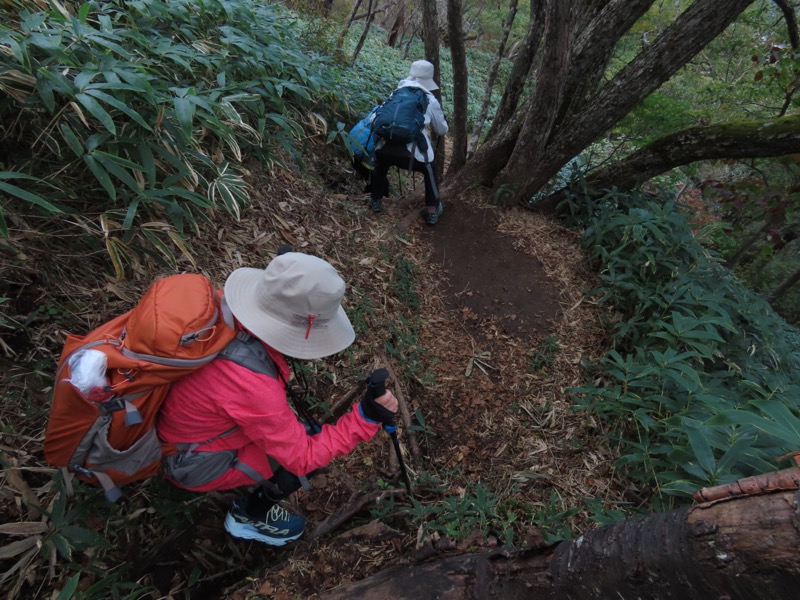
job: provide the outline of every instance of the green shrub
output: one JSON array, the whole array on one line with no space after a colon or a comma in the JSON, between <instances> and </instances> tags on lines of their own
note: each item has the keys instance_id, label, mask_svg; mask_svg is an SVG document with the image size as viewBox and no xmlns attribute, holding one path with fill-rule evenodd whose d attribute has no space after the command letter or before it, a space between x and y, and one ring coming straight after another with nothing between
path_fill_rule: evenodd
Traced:
<instances>
[{"instance_id":1,"label":"green shrub","mask_svg":"<svg viewBox=\"0 0 800 600\"><path fill-rule=\"evenodd\" d=\"M104 242L119 277L134 254L148 253L174 266L174 247L188 255L184 234L208 217L208 211L220 206L237 217L249 200L240 165L248 155L268 164L296 154L304 136L303 120L332 94L332 84L308 66L318 59L304 53L293 31L291 19L277 8L245 0L179 0L175 2L111 0L82 5L75 16L55 10L19 13L19 23L0 26L2 85L7 94L0 102L5 144L0 187L11 199L0 205L0 215L16 214L38 221L37 226L77 227ZM7 221L0 216L0 235L8 237Z\"/></svg>"},{"instance_id":2,"label":"green shrub","mask_svg":"<svg viewBox=\"0 0 800 600\"><path fill-rule=\"evenodd\" d=\"M582 241L603 282L592 294L621 313L614 327L614 350L594 366L605 375L603 385L590 384L574 390L578 405L594 411L609 422L611 434L623 453L615 465L652 494L657 504L667 495L684 496L701 487L719 484L775 468L775 457L796 448L800 440L800 420L797 415L800 392L800 333L775 314L763 298L745 288L694 237L684 211L665 192L655 198L640 193L622 194L612 191L601 197L576 192L566 202L569 223L585 228Z\"/></svg>"}]
</instances>

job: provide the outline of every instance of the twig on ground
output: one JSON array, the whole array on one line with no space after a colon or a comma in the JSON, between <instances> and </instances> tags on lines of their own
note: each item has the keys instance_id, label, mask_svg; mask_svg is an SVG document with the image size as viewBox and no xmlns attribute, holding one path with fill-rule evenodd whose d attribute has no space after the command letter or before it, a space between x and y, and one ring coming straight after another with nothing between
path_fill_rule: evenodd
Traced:
<instances>
[{"instance_id":1,"label":"twig on ground","mask_svg":"<svg viewBox=\"0 0 800 600\"><path fill-rule=\"evenodd\" d=\"M421 464L422 460L416 437L416 433L411 428L412 424L410 411L397 375L394 371L390 361L385 353L381 352L380 355L384 362L394 384L394 391L398 401L400 413L404 427L404 433L408 443L415 464Z\"/></svg>"},{"instance_id":2,"label":"twig on ground","mask_svg":"<svg viewBox=\"0 0 800 600\"><path fill-rule=\"evenodd\" d=\"M354 398L358 397L363 389L363 383L359 383L346 392L335 402L331 408L331 415L325 418L322 422L326 423L334 421L340 418L353 404Z\"/></svg>"},{"instance_id":3,"label":"twig on ground","mask_svg":"<svg viewBox=\"0 0 800 600\"><path fill-rule=\"evenodd\" d=\"M348 500L348 501L323 521L317 525L313 531L305 537L306 541L312 541L321 537L333 531L346 522L362 509L366 505L384 496L405 496L406 492L402 489L390 490L384 490L380 489L367 492L361 491L355 492Z\"/></svg>"}]
</instances>

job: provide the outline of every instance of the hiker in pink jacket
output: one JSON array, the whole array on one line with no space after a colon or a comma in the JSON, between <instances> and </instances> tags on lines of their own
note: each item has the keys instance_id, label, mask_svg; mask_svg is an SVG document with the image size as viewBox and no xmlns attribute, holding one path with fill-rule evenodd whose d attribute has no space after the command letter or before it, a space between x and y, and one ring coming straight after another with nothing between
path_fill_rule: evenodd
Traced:
<instances>
[{"instance_id":1,"label":"hiker in pink jacket","mask_svg":"<svg viewBox=\"0 0 800 600\"><path fill-rule=\"evenodd\" d=\"M310 255L288 251L272 260L265 270L246 268L234 270L225 283L222 307L227 322L240 333L213 361L173 385L159 414L158 433L162 442L177 445L179 452L165 460L164 472L176 485L196 491L220 490L258 484L251 496L235 501L225 520L225 529L234 536L280 546L303 535L304 519L280 506L280 501L298 489L305 476L375 435L383 424L392 422L398 402L390 391L375 399L368 393L361 402L334 425L301 424L286 399L290 369L286 359L317 359L347 349L356 335L341 305L346 285L328 262Z\"/></svg>"}]
</instances>

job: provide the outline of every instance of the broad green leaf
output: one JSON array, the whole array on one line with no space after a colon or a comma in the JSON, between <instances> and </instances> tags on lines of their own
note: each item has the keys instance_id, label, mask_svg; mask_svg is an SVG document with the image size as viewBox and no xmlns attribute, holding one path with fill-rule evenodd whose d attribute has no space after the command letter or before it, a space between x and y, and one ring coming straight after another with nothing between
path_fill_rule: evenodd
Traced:
<instances>
[{"instance_id":1,"label":"broad green leaf","mask_svg":"<svg viewBox=\"0 0 800 600\"><path fill-rule=\"evenodd\" d=\"M81 72L76 75L74 79L74 85L77 87L78 91L83 92L86 86L91 83L92 79L99 74L96 72Z\"/></svg>"},{"instance_id":2,"label":"broad green leaf","mask_svg":"<svg viewBox=\"0 0 800 600\"><path fill-rule=\"evenodd\" d=\"M116 134L116 128L112 118L108 113L95 99L88 95L83 93L78 93L75 97L84 107L88 111L103 124L106 129L113 135Z\"/></svg>"},{"instance_id":3,"label":"broad green leaf","mask_svg":"<svg viewBox=\"0 0 800 600\"><path fill-rule=\"evenodd\" d=\"M69 124L61 122L59 127L63 137L67 144L76 156L83 156L84 152L83 145L75 133L69 125Z\"/></svg>"},{"instance_id":4,"label":"broad green leaf","mask_svg":"<svg viewBox=\"0 0 800 600\"><path fill-rule=\"evenodd\" d=\"M85 93L90 96L92 96L119 110L128 116L148 131L152 131L152 128L147 124L139 113L130 108L124 103L104 92L97 89L87 89Z\"/></svg>"},{"instance_id":5,"label":"broad green leaf","mask_svg":"<svg viewBox=\"0 0 800 600\"><path fill-rule=\"evenodd\" d=\"M208 113L213 115L215 109L219 109L219 104L215 102L211 102L202 97L195 95L188 95L184 97L193 104L198 107L205 109Z\"/></svg>"},{"instance_id":6,"label":"broad green leaf","mask_svg":"<svg viewBox=\"0 0 800 600\"><path fill-rule=\"evenodd\" d=\"M65 526L60 529L61 534L69 541L71 546L75 549L81 549L93 547L99 547L106 548L111 547L110 542L104 537L95 532L85 528L76 526Z\"/></svg>"},{"instance_id":7,"label":"broad green leaf","mask_svg":"<svg viewBox=\"0 0 800 600\"><path fill-rule=\"evenodd\" d=\"M153 246L157 248L172 268L175 268L177 262L174 255L168 246L160 239L156 233L147 229L142 229L143 234Z\"/></svg>"},{"instance_id":8,"label":"broad green leaf","mask_svg":"<svg viewBox=\"0 0 800 600\"><path fill-rule=\"evenodd\" d=\"M750 425L758 430L782 440L789 445L796 448L800 448L800 438L795 431L758 414L741 410L730 410L719 413L711 418L705 423L710 426L725 425L733 424Z\"/></svg>"},{"instance_id":9,"label":"broad green leaf","mask_svg":"<svg viewBox=\"0 0 800 600\"><path fill-rule=\"evenodd\" d=\"M187 139L191 139L192 134L195 106L188 98L175 97L173 102L176 118Z\"/></svg>"},{"instance_id":10,"label":"broad green leaf","mask_svg":"<svg viewBox=\"0 0 800 600\"><path fill-rule=\"evenodd\" d=\"M695 385L697 389L702 389L702 383L698 371L690 365L683 363L678 363L674 365L675 369L682 373L682 375L692 381Z\"/></svg>"},{"instance_id":11,"label":"broad green leaf","mask_svg":"<svg viewBox=\"0 0 800 600\"><path fill-rule=\"evenodd\" d=\"M145 97L145 90L141 87L126 83L123 83L115 81L108 81L104 82L97 82L87 85L84 91L97 90L131 91ZM117 73L113 71L108 71L103 73L107 80L113 78L117 79L119 78Z\"/></svg>"},{"instance_id":12,"label":"broad green leaf","mask_svg":"<svg viewBox=\"0 0 800 600\"><path fill-rule=\"evenodd\" d=\"M37 205L51 213L58 214L63 214L63 211L40 196L3 181L0 181L0 190L27 202Z\"/></svg>"},{"instance_id":13,"label":"broad green leaf","mask_svg":"<svg viewBox=\"0 0 800 600\"><path fill-rule=\"evenodd\" d=\"M698 491L698 485L689 481L684 480L680 481L672 481L662 486L660 489L662 493L670 495L684 497L691 496L694 492Z\"/></svg>"},{"instance_id":14,"label":"broad green leaf","mask_svg":"<svg viewBox=\"0 0 800 600\"><path fill-rule=\"evenodd\" d=\"M727 450L725 452L718 462L718 468L720 472L727 472L733 469L745 454L747 452L751 449L753 440L748 438L741 438Z\"/></svg>"},{"instance_id":15,"label":"broad green leaf","mask_svg":"<svg viewBox=\"0 0 800 600\"><path fill-rule=\"evenodd\" d=\"M144 167L124 157L99 150L92 153L99 158L110 161L126 169L142 172L144 171Z\"/></svg>"},{"instance_id":16,"label":"broad green leaf","mask_svg":"<svg viewBox=\"0 0 800 600\"><path fill-rule=\"evenodd\" d=\"M147 139L141 139L137 144L140 158L142 166L147 177L148 187L155 187L156 183L156 167L150 143Z\"/></svg>"},{"instance_id":17,"label":"broad green leaf","mask_svg":"<svg viewBox=\"0 0 800 600\"><path fill-rule=\"evenodd\" d=\"M81 573L75 573L67 582L65 586L61 590L55 600L69 600L73 598L78 585L80 580Z\"/></svg>"},{"instance_id":18,"label":"broad green leaf","mask_svg":"<svg viewBox=\"0 0 800 600\"><path fill-rule=\"evenodd\" d=\"M137 212L140 201L139 197L137 195L131 202L128 207L125 218L122 225L123 229L130 229L132 225Z\"/></svg>"},{"instance_id":19,"label":"broad green leaf","mask_svg":"<svg viewBox=\"0 0 800 600\"><path fill-rule=\"evenodd\" d=\"M98 181L112 200L112 202L116 200L117 193L116 188L102 164L91 155L87 154L83 158Z\"/></svg>"},{"instance_id":20,"label":"broad green leaf","mask_svg":"<svg viewBox=\"0 0 800 600\"><path fill-rule=\"evenodd\" d=\"M689 427L686 432L694 454L696 457L699 465L708 476L712 476L716 470L716 462L711 448L703 432L697 429Z\"/></svg>"},{"instance_id":21,"label":"broad green leaf","mask_svg":"<svg viewBox=\"0 0 800 600\"><path fill-rule=\"evenodd\" d=\"M42 181L37 177L27 173L16 171L0 171L0 180L19 179L38 182Z\"/></svg>"},{"instance_id":22,"label":"broad green leaf","mask_svg":"<svg viewBox=\"0 0 800 600\"><path fill-rule=\"evenodd\" d=\"M56 105L52 82L46 79L38 78L36 84L36 90L44 105L51 114L56 111Z\"/></svg>"},{"instance_id":23,"label":"broad green leaf","mask_svg":"<svg viewBox=\"0 0 800 600\"><path fill-rule=\"evenodd\" d=\"M64 558L71 561L72 555L72 550L67 539L59 533L56 532L47 537L46 541L53 545L57 552Z\"/></svg>"},{"instance_id":24,"label":"broad green leaf","mask_svg":"<svg viewBox=\"0 0 800 600\"><path fill-rule=\"evenodd\" d=\"M41 49L52 53L56 56L62 55L61 49L62 39L60 35L47 35L36 32L29 36L29 43Z\"/></svg>"},{"instance_id":25,"label":"broad green leaf","mask_svg":"<svg viewBox=\"0 0 800 600\"><path fill-rule=\"evenodd\" d=\"M680 465L683 470L690 475L707 484L711 482L711 478L710 474L697 463L691 462L683 463Z\"/></svg>"},{"instance_id":26,"label":"broad green leaf","mask_svg":"<svg viewBox=\"0 0 800 600\"><path fill-rule=\"evenodd\" d=\"M127 169L143 171L143 168L121 157L107 153L98 150L93 153L93 157L95 157L97 161L101 163L106 170L114 175L133 191L138 193L142 191L140 184L131 174Z\"/></svg>"},{"instance_id":27,"label":"broad green leaf","mask_svg":"<svg viewBox=\"0 0 800 600\"><path fill-rule=\"evenodd\" d=\"M784 404L778 401L754 401L751 403L768 416L786 428L792 431L799 441L800 439L800 418Z\"/></svg>"},{"instance_id":28,"label":"broad green leaf","mask_svg":"<svg viewBox=\"0 0 800 600\"><path fill-rule=\"evenodd\" d=\"M115 53L124 58L130 58L130 52L123 46L110 40L106 35L98 34L88 34L85 38Z\"/></svg>"},{"instance_id":29,"label":"broad green leaf","mask_svg":"<svg viewBox=\"0 0 800 600\"><path fill-rule=\"evenodd\" d=\"M204 196L178 186L174 186L164 190L147 190L143 193L149 197L159 200L164 200L176 196L189 201L204 209L212 208L213 204Z\"/></svg>"},{"instance_id":30,"label":"broad green leaf","mask_svg":"<svg viewBox=\"0 0 800 600\"><path fill-rule=\"evenodd\" d=\"M78 19L82 24L86 24L88 15L91 9L91 5L89 3L85 3L80 6L78 13Z\"/></svg>"},{"instance_id":31,"label":"broad green leaf","mask_svg":"<svg viewBox=\"0 0 800 600\"><path fill-rule=\"evenodd\" d=\"M286 81L282 83L284 87L291 90L306 100L310 100L311 97L306 88L295 83L290 81Z\"/></svg>"},{"instance_id":32,"label":"broad green leaf","mask_svg":"<svg viewBox=\"0 0 800 600\"><path fill-rule=\"evenodd\" d=\"M0 235L6 239L9 239L9 233L7 224L2 206L0 206Z\"/></svg>"}]
</instances>

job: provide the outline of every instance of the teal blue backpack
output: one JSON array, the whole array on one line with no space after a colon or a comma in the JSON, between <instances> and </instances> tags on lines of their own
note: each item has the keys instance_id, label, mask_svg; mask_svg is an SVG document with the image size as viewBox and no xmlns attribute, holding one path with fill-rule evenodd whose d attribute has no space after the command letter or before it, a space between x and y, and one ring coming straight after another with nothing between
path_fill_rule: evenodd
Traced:
<instances>
[{"instance_id":1,"label":"teal blue backpack","mask_svg":"<svg viewBox=\"0 0 800 600\"><path fill-rule=\"evenodd\" d=\"M350 139L348 144L352 151L354 165L361 166L371 169L375 167L375 157L374 153L375 139L371 126L371 118L378 108L377 105L360 121L349 131Z\"/></svg>"}]
</instances>

